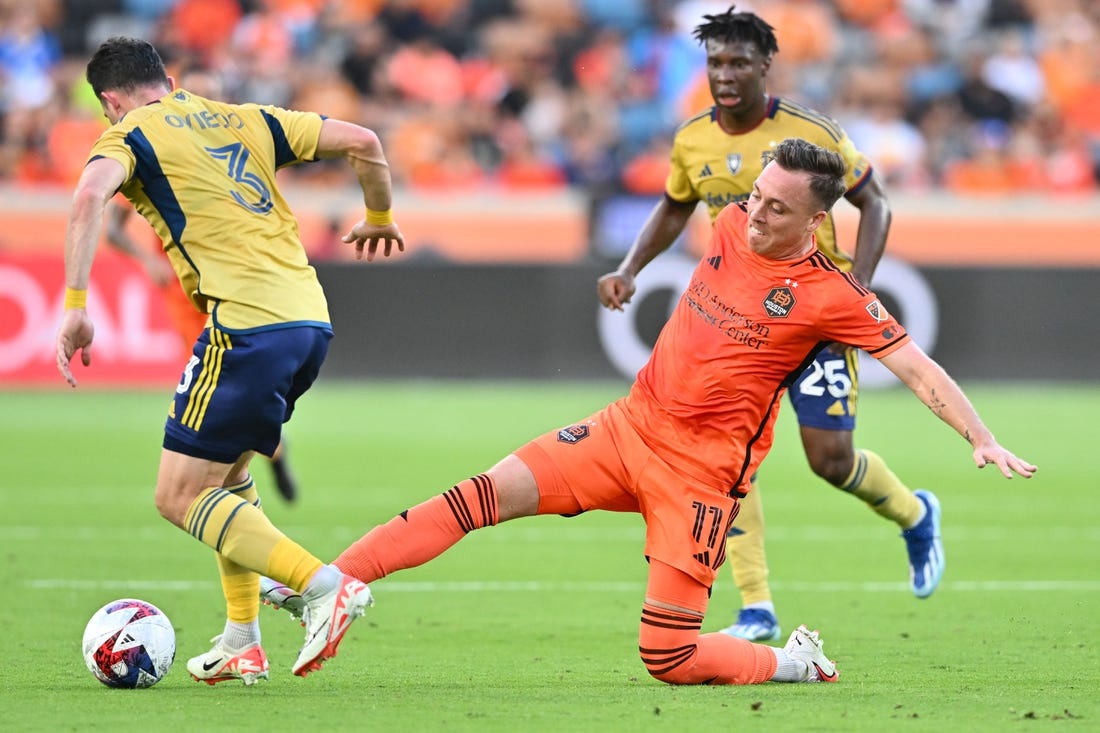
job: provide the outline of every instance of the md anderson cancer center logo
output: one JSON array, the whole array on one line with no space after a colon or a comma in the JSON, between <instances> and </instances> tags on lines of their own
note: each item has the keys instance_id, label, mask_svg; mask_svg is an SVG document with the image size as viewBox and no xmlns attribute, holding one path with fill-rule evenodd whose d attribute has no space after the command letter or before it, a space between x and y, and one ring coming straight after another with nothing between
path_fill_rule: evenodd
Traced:
<instances>
[{"instance_id":1,"label":"md anderson cancer center logo","mask_svg":"<svg viewBox=\"0 0 1100 733\"><path fill-rule=\"evenodd\" d=\"M764 309L769 316L784 318L788 316L793 308L796 302L790 287L775 287L769 293L763 302Z\"/></svg>"},{"instance_id":2,"label":"md anderson cancer center logo","mask_svg":"<svg viewBox=\"0 0 1100 733\"><path fill-rule=\"evenodd\" d=\"M734 305L723 300L718 293L712 292L708 285L700 279L694 279L684 294L686 305L700 318L709 325L717 328L728 337L753 349L758 350L767 346L771 328L761 321L748 316Z\"/></svg>"}]
</instances>

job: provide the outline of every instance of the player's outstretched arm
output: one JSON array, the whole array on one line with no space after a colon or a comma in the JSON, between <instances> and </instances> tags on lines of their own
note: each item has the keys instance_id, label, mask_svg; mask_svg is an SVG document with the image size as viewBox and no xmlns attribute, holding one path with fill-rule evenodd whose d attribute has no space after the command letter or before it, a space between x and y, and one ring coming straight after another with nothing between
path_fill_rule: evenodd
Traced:
<instances>
[{"instance_id":1,"label":"player's outstretched arm","mask_svg":"<svg viewBox=\"0 0 1100 733\"><path fill-rule=\"evenodd\" d=\"M609 309L622 311L624 305L630 301L635 291L634 278L646 265L671 245L681 233L696 206L696 202L682 203L674 201L665 196L655 205L630 249L616 271L601 276L597 282L597 294L601 304Z\"/></svg>"},{"instance_id":2,"label":"player's outstretched arm","mask_svg":"<svg viewBox=\"0 0 1100 733\"><path fill-rule=\"evenodd\" d=\"M972 445L974 462L980 468L993 463L1007 479L1014 473L1029 479L1038 468L1001 447L984 424L968 399L951 377L917 345L911 342L881 359L882 363L913 391L915 395L941 419L952 427Z\"/></svg>"},{"instance_id":3,"label":"player's outstretched arm","mask_svg":"<svg viewBox=\"0 0 1100 733\"><path fill-rule=\"evenodd\" d=\"M109 158L97 158L85 167L74 193L65 244L65 280L66 284L65 309L56 338L56 361L60 372L74 388L77 382L71 371L71 359L79 350L84 367L91 364L91 347L94 336L94 326L85 309L86 296L92 265L99 239L104 209L108 201L124 182L125 172L121 164Z\"/></svg>"},{"instance_id":4,"label":"player's outstretched arm","mask_svg":"<svg viewBox=\"0 0 1100 733\"><path fill-rule=\"evenodd\" d=\"M344 157L355 171L363 192L366 214L342 239L347 243L355 243L357 260L363 258L365 248L367 261L372 261L381 243L384 257L389 257L395 244L399 251L404 251L404 238L392 217L392 184L389 166L377 135L371 130L352 123L327 118L323 123L318 142L317 155L322 158Z\"/></svg>"}]
</instances>

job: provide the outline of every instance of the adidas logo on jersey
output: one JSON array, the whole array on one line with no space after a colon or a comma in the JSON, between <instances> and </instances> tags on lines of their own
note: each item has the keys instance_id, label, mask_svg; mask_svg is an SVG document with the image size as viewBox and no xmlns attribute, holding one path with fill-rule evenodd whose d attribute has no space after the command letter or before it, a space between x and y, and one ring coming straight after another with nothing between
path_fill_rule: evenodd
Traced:
<instances>
[{"instance_id":1,"label":"adidas logo on jersey","mask_svg":"<svg viewBox=\"0 0 1100 733\"><path fill-rule=\"evenodd\" d=\"M722 256L713 256L706 259L707 263L716 271L718 270L722 260Z\"/></svg>"},{"instance_id":2,"label":"adidas logo on jersey","mask_svg":"<svg viewBox=\"0 0 1100 733\"><path fill-rule=\"evenodd\" d=\"M705 164L701 170L699 174L699 178L704 178L713 175L709 164Z\"/></svg>"}]
</instances>

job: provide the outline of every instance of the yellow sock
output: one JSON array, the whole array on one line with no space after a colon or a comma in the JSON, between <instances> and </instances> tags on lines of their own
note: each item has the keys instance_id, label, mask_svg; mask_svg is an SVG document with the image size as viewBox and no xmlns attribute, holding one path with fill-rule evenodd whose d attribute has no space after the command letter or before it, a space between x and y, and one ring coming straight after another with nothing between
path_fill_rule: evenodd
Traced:
<instances>
[{"instance_id":1,"label":"yellow sock","mask_svg":"<svg viewBox=\"0 0 1100 733\"><path fill-rule=\"evenodd\" d=\"M895 522L903 529L911 528L919 519L923 510L923 504L900 480L889 468L880 456L868 450L856 450L856 459L851 473L840 488L863 500L876 513Z\"/></svg>"},{"instance_id":2,"label":"yellow sock","mask_svg":"<svg viewBox=\"0 0 1100 733\"><path fill-rule=\"evenodd\" d=\"M227 610L227 619L231 622L245 624L251 623L258 618L259 600L259 574L242 566L220 553L216 553L217 563ZM253 480L250 475L246 480L236 485L223 487L226 491L248 502L262 511L260 499Z\"/></svg>"},{"instance_id":3,"label":"yellow sock","mask_svg":"<svg viewBox=\"0 0 1100 733\"><path fill-rule=\"evenodd\" d=\"M740 500L740 510L727 537L726 546L733 577L741 595L743 607L762 602L770 602L772 598L767 580L768 574L764 542L764 518L759 489L754 480L753 489L746 497Z\"/></svg>"},{"instance_id":4,"label":"yellow sock","mask_svg":"<svg viewBox=\"0 0 1100 733\"><path fill-rule=\"evenodd\" d=\"M276 528L257 506L221 487L209 487L200 493L189 508L185 518L185 527L189 533L228 559L250 571L261 573L292 588L303 589L323 563Z\"/></svg>"}]
</instances>

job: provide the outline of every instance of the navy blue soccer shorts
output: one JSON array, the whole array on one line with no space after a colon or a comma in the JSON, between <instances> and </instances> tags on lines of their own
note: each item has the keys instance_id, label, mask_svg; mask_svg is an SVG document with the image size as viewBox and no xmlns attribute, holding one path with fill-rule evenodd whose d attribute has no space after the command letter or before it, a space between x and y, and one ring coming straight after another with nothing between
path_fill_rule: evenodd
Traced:
<instances>
[{"instance_id":1,"label":"navy blue soccer shorts","mask_svg":"<svg viewBox=\"0 0 1100 733\"><path fill-rule=\"evenodd\" d=\"M800 426L839 431L853 431L855 427L858 390L858 350L834 344L820 352L814 361L788 390L789 396Z\"/></svg>"},{"instance_id":2,"label":"navy blue soccer shorts","mask_svg":"<svg viewBox=\"0 0 1100 733\"><path fill-rule=\"evenodd\" d=\"M290 419L297 399L308 390L318 375L333 334L329 328L305 325L242 333L231 333L211 327L203 331L182 374L165 427L164 449L222 463L234 463L244 452L253 451L270 456L278 446L282 425Z\"/></svg>"}]
</instances>

